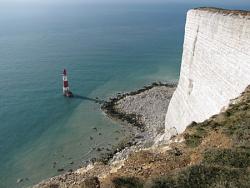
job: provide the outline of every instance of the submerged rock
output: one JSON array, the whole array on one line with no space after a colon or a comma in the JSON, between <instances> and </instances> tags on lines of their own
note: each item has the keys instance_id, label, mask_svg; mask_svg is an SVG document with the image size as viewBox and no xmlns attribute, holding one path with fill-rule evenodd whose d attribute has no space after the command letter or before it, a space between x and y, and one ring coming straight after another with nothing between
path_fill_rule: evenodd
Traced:
<instances>
[{"instance_id":1,"label":"submerged rock","mask_svg":"<svg viewBox=\"0 0 250 188\"><path fill-rule=\"evenodd\" d=\"M53 168L55 168L57 163L58 162L53 162Z\"/></svg>"},{"instance_id":2,"label":"submerged rock","mask_svg":"<svg viewBox=\"0 0 250 188\"><path fill-rule=\"evenodd\" d=\"M17 179L16 183L20 183L24 181L24 179L20 178L21 179Z\"/></svg>"}]
</instances>

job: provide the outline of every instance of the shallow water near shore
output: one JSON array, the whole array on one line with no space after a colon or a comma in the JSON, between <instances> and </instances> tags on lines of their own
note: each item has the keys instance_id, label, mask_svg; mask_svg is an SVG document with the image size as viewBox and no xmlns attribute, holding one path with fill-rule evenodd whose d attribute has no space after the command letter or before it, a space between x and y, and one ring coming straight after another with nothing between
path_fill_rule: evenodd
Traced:
<instances>
[{"instance_id":1,"label":"shallow water near shore","mask_svg":"<svg viewBox=\"0 0 250 188\"><path fill-rule=\"evenodd\" d=\"M0 106L0 187L25 187L38 182L45 178L60 174L57 170L63 168L65 172L70 169L75 169L85 161L97 155L98 151L92 151L92 147L109 148L123 138L125 130L118 124L107 118L100 110L100 105L91 100L96 98L107 99L119 92L130 91L157 80L168 81L177 81L180 68L185 18L185 12L193 5L128 5L47 5L37 6L31 5L8 5L0 7L0 23L4 25L0 31L0 67L1 81ZM62 97L61 71L66 67L69 72L69 80L72 91L80 97L71 99ZM16 180L22 178L23 182L17 184Z\"/></svg>"}]
</instances>

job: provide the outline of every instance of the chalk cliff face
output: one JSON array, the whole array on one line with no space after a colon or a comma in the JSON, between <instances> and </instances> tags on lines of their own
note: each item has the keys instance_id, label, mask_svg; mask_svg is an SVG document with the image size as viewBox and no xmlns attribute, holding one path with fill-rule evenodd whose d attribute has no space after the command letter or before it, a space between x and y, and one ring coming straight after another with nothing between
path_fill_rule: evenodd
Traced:
<instances>
[{"instance_id":1,"label":"chalk cliff face","mask_svg":"<svg viewBox=\"0 0 250 188\"><path fill-rule=\"evenodd\" d=\"M185 32L185 36L180 77L178 86L171 100L166 117L165 124L166 133L176 131L179 133L183 132L188 125L193 121L197 122L201 122L218 113L227 107L231 100L239 96L250 83L250 12L236 11L230 11L208 8L200 8L188 11Z\"/></svg>"}]
</instances>

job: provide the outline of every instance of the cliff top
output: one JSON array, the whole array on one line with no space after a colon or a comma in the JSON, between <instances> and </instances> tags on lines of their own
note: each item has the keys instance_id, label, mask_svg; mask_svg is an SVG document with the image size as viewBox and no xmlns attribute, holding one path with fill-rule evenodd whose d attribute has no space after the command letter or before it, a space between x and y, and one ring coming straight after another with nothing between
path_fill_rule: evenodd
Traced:
<instances>
[{"instance_id":1,"label":"cliff top","mask_svg":"<svg viewBox=\"0 0 250 188\"><path fill-rule=\"evenodd\" d=\"M198 8L194 8L194 10L209 11L209 12L218 13L225 15L237 15L246 16L250 16L250 11L244 10L231 10L218 8L212 7L200 7Z\"/></svg>"}]
</instances>

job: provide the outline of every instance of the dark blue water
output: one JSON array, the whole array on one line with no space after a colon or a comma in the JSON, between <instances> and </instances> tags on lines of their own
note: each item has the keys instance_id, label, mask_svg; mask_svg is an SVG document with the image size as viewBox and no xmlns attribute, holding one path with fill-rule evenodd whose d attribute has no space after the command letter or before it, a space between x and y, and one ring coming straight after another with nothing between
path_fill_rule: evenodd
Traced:
<instances>
[{"instance_id":1,"label":"dark blue water","mask_svg":"<svg viewBox=\"0 0 250 188\"><path fill-rule=\"evenodd\" d=\"M186 4L95 4L90 5L82 4L45 4L40 5L32 4L1 4L0 9L0 85L1 89L0 100L0 187L13 187L30 185L44 179L58 174L57 168L76 168L84 161L89 159L98 153L89 152L92 146L106 147L117 142L117 138L121 139L122 135L116 131L122 129L119 125L109 120L100 110L98 104L84 98L98 98L106 99L118 92L132 90L154 81L172 81L178 79L181 60L183 38L186 12L189 8L202 5ZM61 75L63 68L68 68L71 90L82 98L68 99L63 97ZM249 9L249 5L237 5L224 5L224 7L242 8ZM17 178L29 178L20 184L16 184ZM99 136L92 128L96 126L103 135ZM90 135L94 137L94 142L89 139ZM53 162L57 163L53 169ZM73 161L73 165L69 164Z\"/></svg>"}]
</instances>

